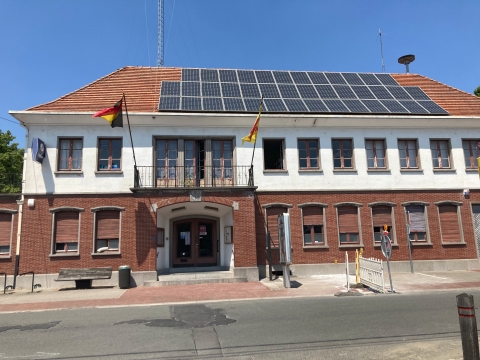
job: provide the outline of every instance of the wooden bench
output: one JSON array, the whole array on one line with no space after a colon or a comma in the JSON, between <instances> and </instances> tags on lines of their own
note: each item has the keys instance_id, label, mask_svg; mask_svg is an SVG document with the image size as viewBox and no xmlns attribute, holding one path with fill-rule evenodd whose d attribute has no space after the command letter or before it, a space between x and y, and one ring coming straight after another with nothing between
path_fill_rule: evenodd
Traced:
<instances>
[{"instance_id":1,"label":"wooden bench","mask_svg":"<svg viewBox=\"0 0 480 360\"><path fill-rule=\"evenodd\" d=\"M92 280L106 279L110 279L112 275L112 267L105 267L103 268L80 268L64 269L60 269L59 275L57 279L53 279L56 281L75 281L77 289L86 289L91 288Z\"/></svg>"}]
</instances>

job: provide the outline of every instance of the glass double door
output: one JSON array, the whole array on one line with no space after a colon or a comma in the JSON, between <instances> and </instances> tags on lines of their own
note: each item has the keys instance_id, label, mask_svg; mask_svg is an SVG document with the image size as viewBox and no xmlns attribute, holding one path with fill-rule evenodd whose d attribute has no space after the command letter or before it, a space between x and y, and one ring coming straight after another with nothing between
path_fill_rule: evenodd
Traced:
<instances>
[{"instance_id":1,"label":"glass double door","mask_svg":"<svg viewBox=\"0 0 480 360\"><path fill-rule=\"evenodd\" d=\"M173 267L211 266L217 266L217 250L216 221L204 219L188 219L174 222L173 262Z\"/></svg>"}]
</instances>

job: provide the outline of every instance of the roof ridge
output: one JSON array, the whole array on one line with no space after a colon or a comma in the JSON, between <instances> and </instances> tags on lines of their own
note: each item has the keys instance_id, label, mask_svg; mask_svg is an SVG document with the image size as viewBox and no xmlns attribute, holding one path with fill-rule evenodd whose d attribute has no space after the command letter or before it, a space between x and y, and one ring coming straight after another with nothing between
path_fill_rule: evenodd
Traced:
<instances>
[{"instance_id":1,"label":"roof ridge","mask_svg":"<svg viewBox=\"0 0 480 360\"><path fill-rule=\"evenodd\" d=\"M480 98L476 96L475 95L459 89L441 82L428 77L428 76L417 74L398 74L401 75L413 75L421 77L429 80L433 82L449 88L453 90L455 90L467 95L469 95L480 100Z\"/></svg>"},{"instance_id":2,"label":"roof ridge","mask_svg":"<svg viewBox=\"0 0 480 360\"><path fill-rule=\"evenodd\" d=\"M62 96L58 98L51 101L34 106L27 109L25 110L28 111L33 110L38 107L50 104L65 98L86 88L92 85L112 76L128 68L133 68L136 66L124 66L124 67L117 69L114 71L104 76L85 85Z\"/></svg>"}]
</instances>

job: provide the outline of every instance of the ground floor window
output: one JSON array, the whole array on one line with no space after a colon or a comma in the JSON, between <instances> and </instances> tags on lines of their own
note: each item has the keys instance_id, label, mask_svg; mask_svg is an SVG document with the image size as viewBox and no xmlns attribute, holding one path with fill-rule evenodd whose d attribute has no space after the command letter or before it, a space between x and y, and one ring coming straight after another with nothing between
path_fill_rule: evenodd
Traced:
<instances>
[{"instance_id":1,"label":"ground floor window","mask_svg":"<svg viewBox=\"0 0 480 360\"><path fill-rule=\"evenodd\" d=\"M267 221L267 242L269 241L268 234L270 235L271 247L279 247L278 226L278 215L285 213L288 213L288 209L286 207L276 206L274 207L270 207L266 209Z\"/></svg>"},{"instance_id":2,"label":"ground floor window","mask_svg":"<svg viewBox=\"0 0 480 360\"><path fill-rule=\"evenodd\" d=\"M99 253L106 251L119 251L120 247L120 211L116 210L105 210L96 212L95 251Z\"/></svg>"},{"instance_id":3,"label":"ground floor window","mask_svg":"<svg viewBox=\"0 0 480 360\"><path fill-rule=\"evenodd\" d=\"M303 233L304 245L324 245L323 227L323 207L315 206L310 206L302 208L303 224Z\"/></svg>"},{"instance_id":4,"label":"ground floor window","mask_svg":"<svg viewBox=\"0 0 480 360\"><path fill-rule=\"evenodd\" d=\"M406 207L407 214L408 220L410 224L410 232L409 237L410 241L419 242L427 242L427 230L425 212L425 206L421 205L411 205Z\"/></svg>"},{"instance_id":5,"label":"ground floor window","mask_svg":"<svg viewBox=\"0 0 480 360\"><path fill-rule=\"evenodd\" d=\"M384 225L387 225L387 231L392 235L392 206L377 205L372 207L372 221L373 225L374 241L376 245L380 245L382 234L383 236ZM392 242L393 240L392 236L391 238Z\"/></svg>"},{"instance_id":6,"label":"ground floor window","mask_svg":"<svg viewBox=\"0 0 480 360\"><path fill-rule=\"evenodd\" d=\"M0 256L10 255L10 248L12 233L13 215L10 213L0 213Z\"/></svg>"},{"instance_id":7,"label":"ground floor window","mask_svg":"<svg viewBox=\"0 0 480 360\"><path fill-rule=\"evenodd\" d=\"M54 217L55 219L53 245L53 253L57 253L78 252L79 228L79 223L80 213L77 211L60 211L55 213Z\"/></svg>"},{"instance_id":8,"label":"ground floor window","mask_svg":"<svg viewBox=\"0 0 480 360\"><path fill-rule=\"evenodd\" d=\"M359 228L358 209L356 206L340 206L337 208L338 214L338 226L340 242L340 245L355 244L360 244Z\"/></svg>"}]
</instances>

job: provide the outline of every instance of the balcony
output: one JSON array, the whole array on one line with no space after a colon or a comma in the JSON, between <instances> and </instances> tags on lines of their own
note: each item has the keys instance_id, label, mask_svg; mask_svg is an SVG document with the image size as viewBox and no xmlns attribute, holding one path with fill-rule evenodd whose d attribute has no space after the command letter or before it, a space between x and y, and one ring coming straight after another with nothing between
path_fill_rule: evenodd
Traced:
<instances>
[{"instance_id":1,"label":"balcony","mask_svg":"<svg viewBox=\"0 0 480 360\"><path fill-rule=\"evenodd\" d=\"M134 169L135 173L135 181L133 190L146 189L154 189L205 188L237 188L254 187L253 170L253 166L234 166L226 167L204 166L167 166L163 167L151 166L138 166Z\"/></svg>"},{"instance_id":2,"label":"balcony","mask_svg":"<svg viewBox=\"0 0 480 360\"><path fill-rule=\"evenodd\" d=\"M20 173L0 173L0 193L4 194L21 193L22 191L22 174Z\"/></svg>"}]
</instances>

